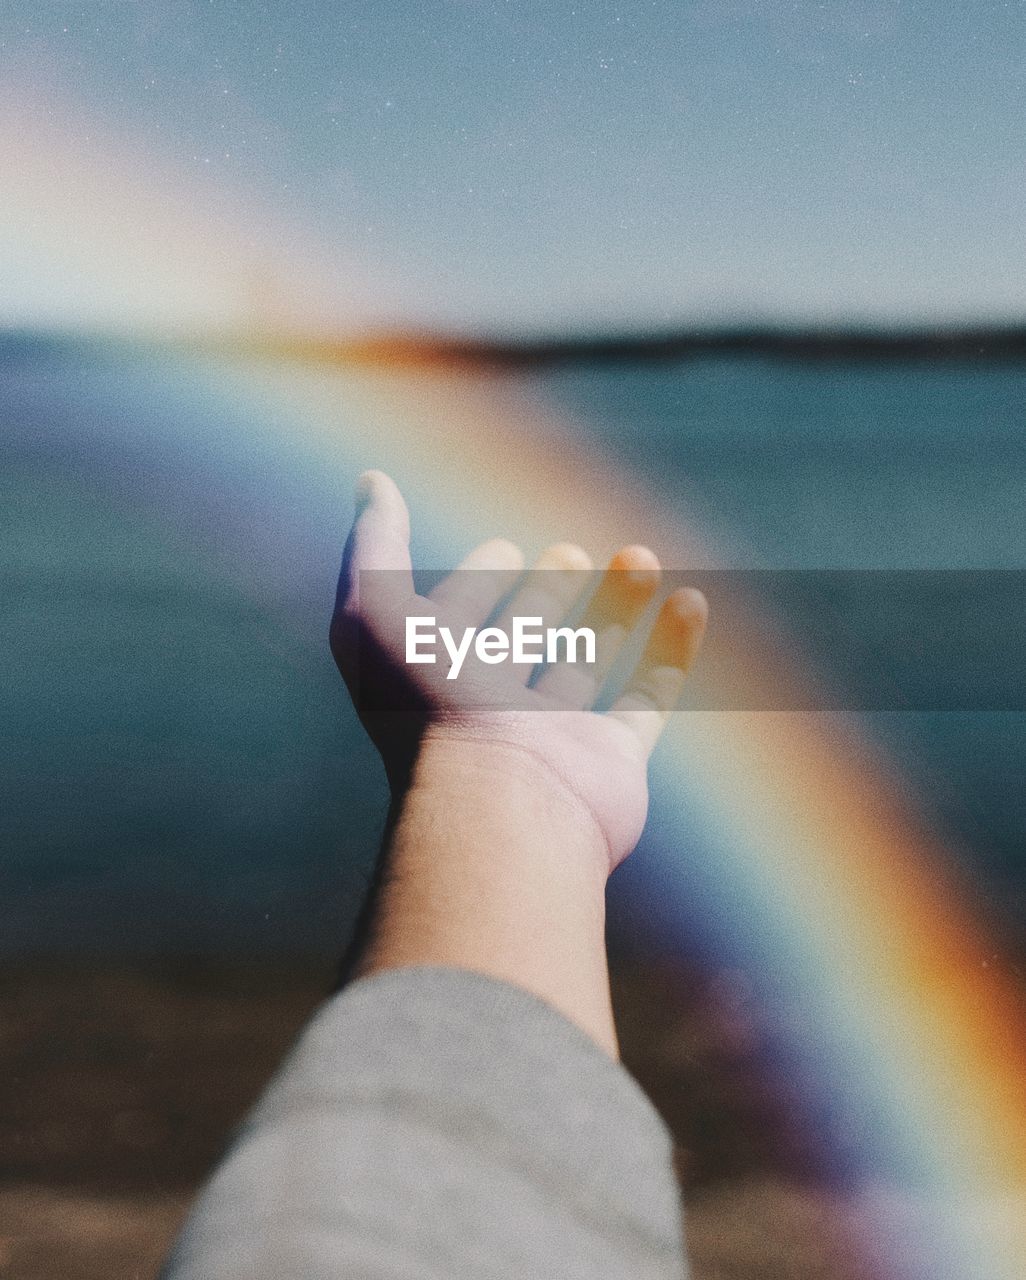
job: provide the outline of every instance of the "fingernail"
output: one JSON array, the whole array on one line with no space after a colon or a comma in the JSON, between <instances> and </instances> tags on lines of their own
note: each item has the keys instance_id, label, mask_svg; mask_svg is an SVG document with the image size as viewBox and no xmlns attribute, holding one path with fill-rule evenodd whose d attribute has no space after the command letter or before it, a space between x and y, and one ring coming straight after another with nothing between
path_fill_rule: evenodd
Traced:
<instances>
[{"instance_id":1,"label":"fingernail","mask_svg":"<svg viewBox=\"0 0 1026 1280\"><path fill-rule=\"evenodd\" d=\"M706 616L708 612L708 605L705 596L695 588L686 587L675 590L668 599L679 618L702 617Z\"/></svg>"},{"instance_id":2,"label":"fingernail","mask_svg":"<svg viewBox=\"0 0 1026 1280\"><path fill-rule=\"evenodd\" d=\"M657 558L649 548L637 545L630 545L620 549L610 562L610 568L622 574L624 583L630 586L651 586L660 580L660 570Z\"/></svg>"},{"instance_id":3,"label":"fingernail","mask_svg":"<svg viewBox=\"0 0 1026 1280\"><path fill-rule=\"evenodd\" d=\"M371 500L373 494L375 479L372 471L366 471L359 476L355 488L355 506L357 515L362 513Z\"/></svg>"}]
</instances>

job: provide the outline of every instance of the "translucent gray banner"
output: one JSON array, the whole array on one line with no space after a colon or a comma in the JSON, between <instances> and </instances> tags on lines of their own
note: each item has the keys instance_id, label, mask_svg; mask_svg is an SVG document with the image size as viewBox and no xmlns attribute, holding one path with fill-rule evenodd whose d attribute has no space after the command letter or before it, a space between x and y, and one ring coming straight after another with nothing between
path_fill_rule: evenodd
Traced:
<instances>
[{"instance_id":1,"label":"translucent gray banner","mask_svg":"<svg viewBox=\"0 0 1026 1280\"><path fill-rule=\"evenodd\" d=\"M547 628L581 629L590 621L600 638L597 662L589 664L583 637L576 635L576 679L595 683L595 705L606 706L635 670L662 601L680 588L698 589L709 603L709 622L704 642L686 683L679 709L694 711L1026 711L1026 570L848 571L663 570L655 593L627 637L610 636L610 601L629 602L653 586L630 574L543 570L522 573L458 570L417 572L412 594L408 576L390 571L363 572L358 585L359 604L349 630L350 679L361 711L403 711L439 695L457 707L552 709L559 700L520 697L522 686L546 688L545 637L524 650L541 653L543 661L526 669L514 662L513 620L529 619L528 634ZM416 662L406 662L410 619L417 639ZM566 665L567 636L557 636L558 661ZM500 636L479 634L490 627L508 635L505 657ZM454 676L451 646L465 646ZM447 627L451 644L439 632Z\"/></svg>"}]
</instances>

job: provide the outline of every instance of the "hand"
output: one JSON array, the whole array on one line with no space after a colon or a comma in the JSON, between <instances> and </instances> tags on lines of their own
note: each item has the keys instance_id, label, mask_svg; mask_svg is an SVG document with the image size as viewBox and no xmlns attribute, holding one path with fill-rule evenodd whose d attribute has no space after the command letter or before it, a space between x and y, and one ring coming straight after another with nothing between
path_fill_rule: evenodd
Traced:
<instances>
[{"instance_id":1,"label":"hand","mask_svg":"<svg viewBox=\"0 0 1026 1280\"><path fill-rule=\"evenodd\" d=\"M405 659L405 617L431 614L456 634L484 625L524 566L520 550L502 539L481 544L424 599L415 593L409 549L409 515L396 485L381 472L368 472L360 479L356 517L346 546L331 630L332 651L382 757L395 793L414 782L425 758L464 762L481 787L514 776L551 791L553 799L595 828L610 871L631 852L640 835L647 812L646 762L680 694L704 633L707 609L703 595L692 589L675 590L661 606L641 658L621 694L606 715L591 710L611 666L658 589L660 573L657 558L645 547L627 546L614 556L581 622L596 634L596 664L585 668L557 661L528 684L532 668L507 664L485 666L470 659L457 681L446 680L445 665L408 665ZM535 568L504 608L502 617L541 616L545 627L559 625L573 605L590 562L583 549L559 543L542 553ZM389 572L360 580L369 569Z\"/></svg>"}]
</instances>

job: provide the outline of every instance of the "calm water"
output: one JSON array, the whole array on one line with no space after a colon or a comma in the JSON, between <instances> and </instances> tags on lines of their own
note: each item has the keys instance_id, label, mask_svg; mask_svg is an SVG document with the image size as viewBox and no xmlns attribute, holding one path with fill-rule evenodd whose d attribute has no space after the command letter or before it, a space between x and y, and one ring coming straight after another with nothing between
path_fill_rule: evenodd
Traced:
<instances>
[{"instance_id":1,"label":"calm water","mask_svg":"<svg viewBox=\"0 0 1026 1280\"><path fill-rule=\"evenodd\" d=\"M0 831L6 876L3 945L14 949L300 947L339 937L368 870L385 793L373 757L362 742L325 650L324 633L338 543L337 495L247 398L212 396L208 372L184 358L8 340L0 346L0 417L9 440L0 489L3 654ZM668 502L684 502L732 565L767 568L1026 568L1026 369L810 366L719 358L672 366L564 370L523 378L608 449L623 455ZM1018 713L870 716L904 766L926 807L1008 918L1023 926L1026 726Z\"/></svg>"}]
</instances>

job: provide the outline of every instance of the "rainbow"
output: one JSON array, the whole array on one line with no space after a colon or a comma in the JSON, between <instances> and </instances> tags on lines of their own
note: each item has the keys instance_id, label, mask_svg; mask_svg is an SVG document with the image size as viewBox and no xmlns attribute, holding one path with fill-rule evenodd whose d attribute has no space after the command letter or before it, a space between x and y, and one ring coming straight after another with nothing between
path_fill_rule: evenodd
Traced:
<instances>
[{"instance_id":1,"label":"rainbow","mask_svg":"<svg viewBox=\"0 0 1026 1280\"><path fill-rule=\"evenodd\" d=\"M652 831L628 881L641 918L662 942L686 955L698 947L749 975L760 997L788 1000L790 1033L784 1052L816 1116L825 1109L848 1118L831 1151L835 1174L850 1193L852 1233L875 1275L902 1280L1022 1280L1026 1263L1026 1007L1008 960L975 912L947 851L911 807L886 759L840 714L684 713L671 725L654 765ZM423 368L373 372L275 355L273 344L251 358L166 357L191 388L193 415L180 429L195 465L232 485L232 502L266 510L275 467L286 455L294 481L270 503L286 503L319 575L347 522L352 478L367 466L393 473L411 502L419 560L444 566L477 540L504 533L536 552L548 541L573 536L598 559L625 541L647 541L671 567L717 567L717 555L694 533L673 494L658 495L543 403L494 380ZM85 149L55 128L45 137L15 130L2 157L17 179L6 216L27 271L53 250L70 274L103 289L124 258L124 235L109 214L119 173L129 202L118 207L136 231L123 283L129 318L167 320L163 310L146 306L163 279L189 324L232 324L253 318L225 243L226 211L204 218L193 199L179 201L180 216L152 196L143 159L136 166L90 139ZM753 630L737 636L753 689L778 680L780 661ZM255 240L237 225L229 239L248 260L274 261L273 236ZM48 174L61 172L64 188L50 191ZM170 266L177 256L190 267L183 278ZM274 531L265 527L263 548L269 555ZM43 206L50 221L28 215Z\"/></svg>"},{"instance_id":2,"label":"rainbow","mask_svg":"<svg viewBox=\"0 0 1026 1280\"><path fill-rule=\"evenodd\" d=\"M661 941L685 955L706 947L719 964L739 967L767 999L786 997L790 1040L784 1049L789 1071L797 1072L812 1115L843 1113L848 1125L832 1152L833 1174L847 1189L853 1233L877 1274L898 1280L1018 1279L1026 1273L1026 1106L1026 1009L1021 988L982 921L976 918L952 859L913 810L885 758L839 713L707 712L678 715L655 759L652 831L629 881L640 917ZM339 530L347 523L349 482L364 466L382 466L395 476L411 501L421 562L450 564L469 544L496 533L516 538L530 551L571 535L600 557L627 540L647 540L670 566L713 567L716 556L689 529L678 503L654 500L651 490L540 402L491 379L427 370L370 373L312 363L259 360L246 366L212 361L203 375L212 398L228 397L234 412L309 454ZM751 689L776 687L784 660L767 649L765 620L753 612L750 631L735 638Z\"/></svg>"}]
</instances>

